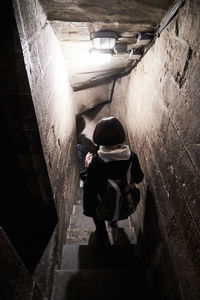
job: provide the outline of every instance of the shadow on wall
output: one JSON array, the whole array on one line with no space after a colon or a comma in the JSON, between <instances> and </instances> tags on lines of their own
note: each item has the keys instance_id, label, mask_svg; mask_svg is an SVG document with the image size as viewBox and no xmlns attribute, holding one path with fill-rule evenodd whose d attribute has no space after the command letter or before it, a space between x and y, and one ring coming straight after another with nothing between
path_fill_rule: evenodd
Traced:
<instances>
[{"instance_id":1,"label":"shadow on wall","mask_svg":"<svg viewBox=\"0 0 200 300\"><path fill-rule=\"evenodd\" d=\"M6 29L1 38L3 41L1 49L1 68L2 66L0 94L1 95L0 110L0 132L2 143L0 161L1 192L0 215L0 224L29 272L33 272L39 261L49 241L57 223L58 219L43 152L34 108L22 51L13 9L12 1L5 1L1 16Z\"/></svg>"},{"instance_id":2,"label":"shadow on wall","mask_svg":"<svg viewBox=\"0 0 200 300\"><path fill-rule=\"evenodd\" d=\"M91 109L85 112L84 114L86 117L87 118L90 120L96 119L94 118L99 114L102 109L104 109L106 103L109 103L106 101L105 103L101 103L97 105Z\"/></svg>"},{"instance_id":3,"label":"shadow on wall","mask_svg":"<svg viewBox=\"0 0 200 300\"><path fill-rule=\"evenodd\" d=\"M147 186L145 204L144 227L143 235L140 239L141 244L145 259L147 264L151 266L153 272L153 276L154 288L157 294L159 299L166 300L177 300L182 299L179 287L179 284L175 275L174 263L172 261L169 249L167 246L167 240L163 240L164 233L162 233L161 223L160 225L154 194L151 190L150 186Z\"/></svg>"},{"instance_id":4,"label":"shadow on wall","mask_svg":"<svg viewBox=\"0 0 200 300\"><path fill-rule=\"evenodd\" d=\"M159 231L159 227L158 220L157 212L154 195L149 186L147 186L145 204L144 224L143 231L143 237L139 236L138 240L142 242L144 244L145 252L148 253L148 260L152 259L161 240L161 235Z\"/></svg>"}]
</instances>

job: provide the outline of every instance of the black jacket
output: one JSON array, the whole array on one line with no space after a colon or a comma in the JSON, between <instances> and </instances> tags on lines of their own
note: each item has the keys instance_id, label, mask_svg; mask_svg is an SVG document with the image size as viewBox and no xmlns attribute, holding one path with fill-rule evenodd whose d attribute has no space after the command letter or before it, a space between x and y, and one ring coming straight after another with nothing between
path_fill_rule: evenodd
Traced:
<instances>
[{"instance_id":1,"label":"black jacket","mask_svg":"<svg viewBox=\"0 0 200 300\"><path fill-rule=\"evenodd\" d=\"M133 152L131 152L131 156L129 160L118 160L107 162L106 163L97 156L93 157L93 158L87 170L87 174L86 179L84 183L83 206L84 211L82 212L87 216L92 217L96 215L96 208L98 204L98 200L97 195L100 194L101 196L105 193L107 185L107 179L118 179L124 177L130 165L132 160L131 175L131 183L140 183L143 179L144 175L141 169L137 155Z\"/></svg>"}]
</instances>

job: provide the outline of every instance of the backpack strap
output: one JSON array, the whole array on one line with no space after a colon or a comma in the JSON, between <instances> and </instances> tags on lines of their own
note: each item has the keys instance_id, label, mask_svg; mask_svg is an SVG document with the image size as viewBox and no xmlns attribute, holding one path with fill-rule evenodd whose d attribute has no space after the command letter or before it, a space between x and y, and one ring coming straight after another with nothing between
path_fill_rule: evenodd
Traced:
<instances>
[{"instance_id":1,"label":"backpack strap","mask_svg":"<svg viewBox=\"0 0 200 300\"><path fill-rule=\"evenodd\" d=\"M121 192L119 187L115 181L111 179L108 179L108 181L112 187L116 190L116 201L114 214L113 219L113 221L117 221L119 218L120 204L120 200Z\"/></svg>"},{"instance_id":2,"label":"backpack strap","mask_svg":"<svg viewBox=\"0 0 200 300\"><path fill-rule=\"evenodd\" d=\"M108 181L112 187L116 190L116 199L115 210L114 214L113 221L117 221L119 218L120 207L120 203L121 191L118 185L114 180L110 179L108 179ZM128 185L130 185L131 181L131 172L132 162L131 162L126 174L127 180Z\"/></svg>"},{"instance_id":3,"label":"backpack strap","mask_svg":"<svg viewBox=\"0 0 200 300\"><path fill-rule=\"evenodd\" d=\"M129 167L127 171L127 181L128 185L131 185L131 172L132 162L131 162Z\"/></svg>"}]
</instances>

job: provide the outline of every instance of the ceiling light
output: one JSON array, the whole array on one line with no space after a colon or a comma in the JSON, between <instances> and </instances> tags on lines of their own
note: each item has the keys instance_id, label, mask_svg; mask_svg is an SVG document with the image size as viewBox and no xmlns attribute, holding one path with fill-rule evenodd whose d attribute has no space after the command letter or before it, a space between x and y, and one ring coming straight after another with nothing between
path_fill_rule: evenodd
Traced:
<instances>
[{"instance_id":1,"label":"ceiling light","mask_svg":"<svg viewBox=\"0 0 200 300\"><path fill-rule=\"evenodd\" d=\"M127 50L127 43L116 43L115 45L114 52L117 53L125 53Z\"/></svg>"},{"instance_id":2,"label":"ceiling light","mask_svg":"<svg viewBox=\"0 0 200 300\"><path fill-rule=\"evenodd\" d=\"M91 39L93 43L94 48L95 48L98 50L109 50L114 48L115 44L115 42L118 37L117 33L116 33L112 31L99 31L97 32L91 33Z\"/></svg>"},{"instance_id":3,"label":"ceiling light","mask_svg":"<svg viewBox=\"0 0 200 300\"><path fill-rule=\"evenodd\" d=\"M92 49L94 50L90 51L90 64L95 65L100 65L109 63L112 57L111 53L105 52L99 52L98 50Z\"/></svg>"}]
</instances>

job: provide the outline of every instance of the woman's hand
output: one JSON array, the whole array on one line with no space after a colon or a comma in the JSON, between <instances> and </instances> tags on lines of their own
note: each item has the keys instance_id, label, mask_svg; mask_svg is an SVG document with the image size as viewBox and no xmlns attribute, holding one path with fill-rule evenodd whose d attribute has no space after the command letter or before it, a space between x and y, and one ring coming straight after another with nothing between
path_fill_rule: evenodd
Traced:
<instances>
[{"instance_id":1,"label":"woman's hand","mask_svg":"<svg viewBox=\"0 0 200 300\"><path fill-rule=\"evenodd\" d=\"M85 167L88 167L92 159L93 155L92 153L88 152L85 158Z\"/></svg>"}]
</instances>

